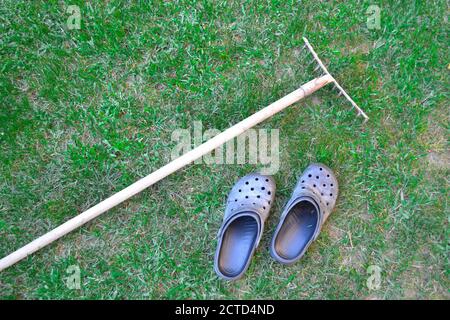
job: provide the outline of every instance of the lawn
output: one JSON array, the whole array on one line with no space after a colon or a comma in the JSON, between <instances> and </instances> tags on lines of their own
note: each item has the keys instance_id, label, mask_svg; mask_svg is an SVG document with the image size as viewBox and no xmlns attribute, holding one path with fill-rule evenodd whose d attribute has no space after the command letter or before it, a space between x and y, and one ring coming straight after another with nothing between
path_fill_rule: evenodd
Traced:
<instances>
[{"instance_id":1,"label":"lawn","mask_svg":"<svg viewBox=\"0 0 450 320\"><path fill-rule=\"evenodd\" d=\"M328 86L256 127L280 130L280 167L276 175L277 195L259 247L243 280L225 283L214 274L213 263L217 231L221 223L227 194L239 177L260 168L260 164L211 165L195 163L174 174L88 224L0 273L0 299L233 299L326 299L449 298L448 184L450 160L448 145L449 120L448 97L448 2L442 1L259 1L252 3L204 1L104 1L22 1L4 0L0 2L0 104L0 256L4 256L170 161L173 130L192 127L194 121L202 121L204 128L225 129L312 79L304 67L308 62L301 53L302 37L306 35L329 69L371 119L364 124L347 102ZM267 248L284 204L288 199L298 176L309 163L321 161L335 170L341 187L337 207L304 258L292 266L282 266L271 259ZM81 16L80 29L68 29L68 5L79 5ZM380 6L380 29L369 28L367 8L373 4ZM67 287L68 267L80 268L80 289ZM369 265L381 268L379 288L368 289Z\"/></svg>"}]
</instances>

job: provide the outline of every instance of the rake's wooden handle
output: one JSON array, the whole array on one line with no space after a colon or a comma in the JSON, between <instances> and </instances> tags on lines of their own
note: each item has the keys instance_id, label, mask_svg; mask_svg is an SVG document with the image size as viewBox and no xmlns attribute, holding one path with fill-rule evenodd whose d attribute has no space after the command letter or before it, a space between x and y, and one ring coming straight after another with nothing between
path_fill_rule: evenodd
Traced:
<instances>
[{"instance_id":1,"label":"rake's wooden handle","mask_svg":"<svg viewBox=\"0 0 450 320\"><path fill-rule=\"evenodd\" d=\"M12 265L70 232L95 218L101 214L126 200L167 176L217 148L226 142L238 136L244 132L296 102L311 94L325 85L334 81L333 76L326 75L307 82L298 89L280 99L245 119L197 147L150 174L134 183L66 222L5 257L0 260L0 271Z\"/></svg>"}]
</instances>

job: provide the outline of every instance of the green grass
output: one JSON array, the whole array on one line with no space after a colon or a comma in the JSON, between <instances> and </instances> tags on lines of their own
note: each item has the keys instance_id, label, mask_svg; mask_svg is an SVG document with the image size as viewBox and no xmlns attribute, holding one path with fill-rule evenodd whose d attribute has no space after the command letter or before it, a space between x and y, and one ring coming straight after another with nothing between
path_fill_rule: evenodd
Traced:
<instances>
[{"instance_id":1,"label":"green grass","mask_svg":"<svg viewBox=\"0 0 450 320\"><path fill-rule=\"evenodd\" d=\"M449 175L448 126L448 9L446 1L381 2L359 1L263 1L253 4L202 1L156 2L140 1L133 5L123 2L5 1L0 2L0 105L0 255L2 257L171 160L171 133L178 128L190 128L194 121L202 121L205 128L224 129L301 85L306 80L302 71L306 61L298 53L306 35L335 76L371 118L366 124L356 118L347 101L326 88L257 127L280 129L281 168L276 175L277 197L260 245L243 280L230 283L219 280L213 272L213 257L227 193L239 177L260 167L252 165L192 165L171 176L85 226L12 267L0 273L0 297L6 299L106 298L113 299L248 298L298 299L449 298L448 230L448 179ZM268 254L269 242L281 211L301 171L312 161L324 162L336 171L341 187L337 207L304 258L289 268L275 263ZM366 29L366 9L373 3L381 6L381 30ZM81 270L81 290L72 290L65 287L66 267L77 264ZM67 8L71 3L81 6L81 30L67 30ZM367 267L375 264L382 268L381 288L373 292L367 288Z\"/></svg>"}]
</instances>

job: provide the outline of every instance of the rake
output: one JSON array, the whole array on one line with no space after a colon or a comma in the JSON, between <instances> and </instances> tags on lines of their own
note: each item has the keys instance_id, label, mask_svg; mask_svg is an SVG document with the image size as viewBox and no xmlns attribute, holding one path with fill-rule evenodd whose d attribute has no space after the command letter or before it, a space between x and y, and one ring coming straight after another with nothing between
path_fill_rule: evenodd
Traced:
<instances>
[{"instance_id":1,"label":"rake","mask_svg":"<svg viewBox=\"0 0 450 320\"><path fill-rule=\"evenodd\" d=\"M329 72L316 53L307 39L303 38L305 44L303 48L308 53L312 55L313 61L316 65L314 71L320 71L320 75L312 80L304 84L294 91L285 96L224 131L202 144L141 179L78 215L5 257L0 260L0 271L14 264L77 228L85 224L108 210L116 206L152 185L171 174L184 167L201 157L211 152L228 141L236 137L291 105L308 96L328 84L332 83L339 92L339 95L343 95L357 111L357 115L364 117L364 122L368 120L368 116L364 112L343 89Z\"/></svg>"}]
</instances>

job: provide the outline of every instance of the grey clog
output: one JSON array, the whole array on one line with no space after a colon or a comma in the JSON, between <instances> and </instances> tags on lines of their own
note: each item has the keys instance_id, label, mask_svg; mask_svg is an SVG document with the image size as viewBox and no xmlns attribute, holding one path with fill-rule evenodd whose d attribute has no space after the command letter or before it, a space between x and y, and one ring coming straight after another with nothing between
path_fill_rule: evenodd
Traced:
<instances>
[{"instance_id":1,"label":"grey clog","mask_svg":"<svg viewBox=\"0 0 450 320\"><path fill-rule=\"evenodd\" d=\"M334 208L338 194L338 182L332 170L323 164L318 163L309 165L301 176L292 194L291 198L286 205L281 216L280 220L271 242L270 252L273 258L279 262L285 264L291 264L301 258L309 246L318 236L322 226Z\"/></svg>"},{"instance_id":2,"label":"grey clog","mask_svg":"<svg viewBox=\"0 0 450 320\"><path fill-rule=\"evenodd\" d=\"M252 173L240 179L234 186L230 192L227 201L223 222L218 234L218 242L214 262L214 271L222 278L228 280L234 280L240 278L248 268L250 260L255 250L259 243L264 227L264 223L268 216L275 194L275 182L271 177L262 175L256 173Z\"/></svg>"}]
</instances>

